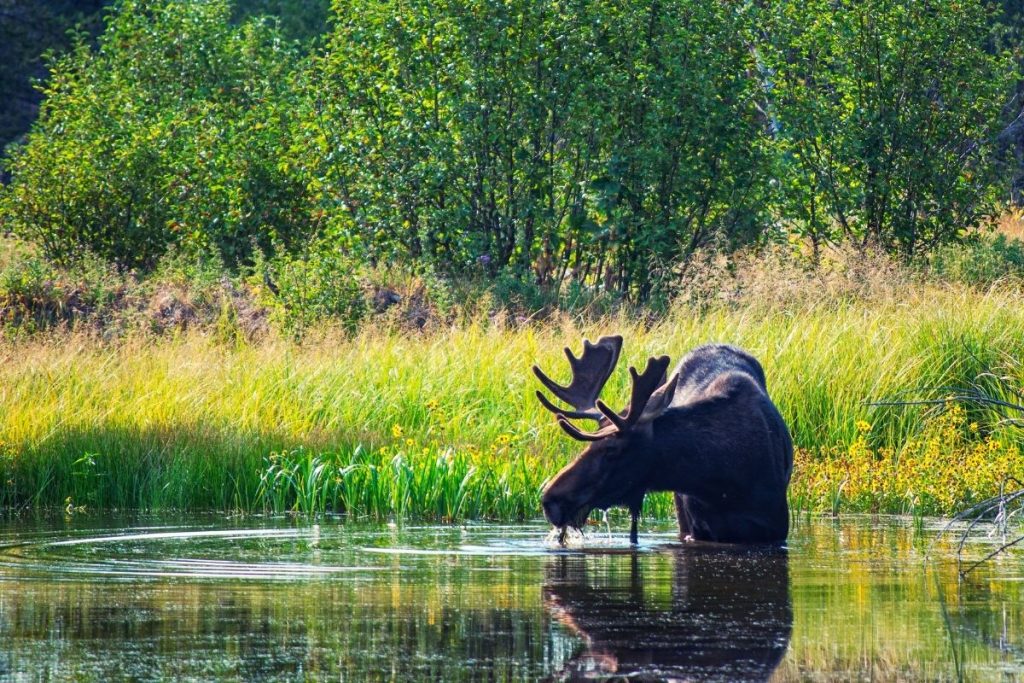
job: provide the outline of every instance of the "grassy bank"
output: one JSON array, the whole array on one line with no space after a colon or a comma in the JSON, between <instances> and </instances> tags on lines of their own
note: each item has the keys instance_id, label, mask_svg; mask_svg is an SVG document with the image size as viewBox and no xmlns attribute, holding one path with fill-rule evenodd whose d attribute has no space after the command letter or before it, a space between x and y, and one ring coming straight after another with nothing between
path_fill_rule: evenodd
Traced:
<instances>
[{"instance_id":1,"label":"grassy bank","mask_svg":"<svg viewBox=\"0 0 1024 683\"><path fill-rule=\"evenodd\" d=\"M10 336L0 343L0 504L7 507L166 508L245 510L336 510L383 517L402 514L438 518L518 518L538 514L538 489L577 449L536 402L530 364L536 362L564 377L561 346L613 331L626 335L623 364L640 364L651 354L669 353L674 360L703 341L720 340L742 345L763 360L772 394L787 420L799 449L791 496L796 508L808 510L949 513L996 492L1006 474L1024 479L1017 430L974 408L886 407L867 404L915 388L948 387L974 381L984 370L1019 372L1009 361L1024 352L1024 315L1016 286L982 290L915 283L857 298L841 295L789 296L782 282L758 295L753 287L739 303L678 305L665 319L646 323L621 314L583 323L565 316L516 327L488 317L418 334L367 328L353 335L325 331L296 342L276 337L248 345L201 333L127 338L111 344L86 334ZM614 403L624 402L628 388L623 366L605 391ZM668 498L653 497L648 514L669 515Z\"/></svg>"}]
</instances>

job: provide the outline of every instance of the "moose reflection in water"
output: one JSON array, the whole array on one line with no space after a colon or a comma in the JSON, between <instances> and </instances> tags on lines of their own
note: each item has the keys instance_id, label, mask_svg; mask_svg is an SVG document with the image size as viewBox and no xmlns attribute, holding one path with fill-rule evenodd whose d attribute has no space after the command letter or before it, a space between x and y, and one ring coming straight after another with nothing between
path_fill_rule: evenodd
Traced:
<instances>
[{"instance_id":1,"label":"moose reflection in water","mask_svg":"<svg viewBox=\"0 0 1024 683\"><path fill-rule=\"evenodd\" d=\"M699 544L670 550L667 557L671 577L647 577L636 554L628 561L620 554L606 555L605 572L592 571L602 565L594 556L566 555L553 558L547 567L543 597L546 609L557 622L584 641L584 649L551 676L551 680L574 680L582 678L614 676L632 680L701 679L759 681L768 679L782 660L788 648L793 623L787 550L778 548L711 547ZM649 572L657 565L643 562Z\"/></svg>"},{"instance_id":2,"label":"moose reflection in water","mask_svg":"<svg viewBox=\"0 0 1024 683\"><path fill-rule=\"evenodd\" d=\"M669 357L650 358L642 374L631 367L632 390L628 407L620 413L611 409L598 397L618 362L623 337L602 337L596 344L586 341L580 358L565 348L573 376L568 386L558 385L534 365L533 371L544 386L573 410L556 407L542 392L536 392L541 403L556 416L563 430L577 440L588 442L587 448L551 480L542 493L542 506L547 519L564 533L567 527L581 528L592 510L621 505L631 510L630 543L637 544L637 523L645 494L650 491L674 491L681 538L730 543L782 543L787 538L789 519L786 492L792 470L793 446L786 424L768 395L764 372L759 362L745 351L723 344L704 345L686 355L668 379ZM599 424L596 432L585 432L569 421L574 419L592 419Z\"/></svg>"}]
</instances>

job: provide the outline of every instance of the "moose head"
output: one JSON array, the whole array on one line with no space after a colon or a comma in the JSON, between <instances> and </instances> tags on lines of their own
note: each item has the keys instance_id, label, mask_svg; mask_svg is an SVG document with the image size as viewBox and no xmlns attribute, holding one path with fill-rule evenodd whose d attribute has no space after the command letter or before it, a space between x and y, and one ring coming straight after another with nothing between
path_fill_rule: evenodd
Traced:
<instances>
[{"instance_id":1,"label":"moose head","mask_svg":"<svg viewBox=\"0 0 1024 683\"><path fill-rule=\"evenodd\" d=\"M564 529L568 526L580 528L594 508L605 509L619 504L628 507L632 516L631 541L636 542L637 522L646 488L647 467L643 461L644 447L653 437L652 422L670 406L680 376L674 374L671 381L665 380L669 357L650 358L642 374L630 367L632 387L629 405L621 412L615 412L598 397L617 363L623 340L621 336L602 337L595 345L586 339L582 356L577 358L567 346L565 350L573 375L569 386L563 386L553 381L536 366L532 369L540 381L559 399L574 408L570 411L557 407L539 390L537 395L542 405L556 415L560 426L569 436L589 444L580 456L553 479L544 490L542 504L546 516L554 525ZM583 431L572 423L571 419L591 419L599 424L595 432Z\"/></svg>"},{"instance_id":2,"label":"moose head","mask_svg":"<svg viewBox=\"0 0 1024 683\"><path fill-rule=\"evenodd\" d=\"M786 426L767 394L762 367L752 356L737 348L721 344L703 345L686 356L669 379L667 355L648 359L643 373L630 366L632 384L629 405L617 413L598 397L620 358L622 336L605 336L595 343L585 341L581 357L565 349L572 373L571 382L563 387L534 365L533 370L544 387L571 409L559 407L540 391L536 393L542 405L556 416L559 425L568 435L588 446L547 484L541 496L545 517L564 533L568 527L581 528L592 510L625 505L631 512L630 542L637 543L637 526L643 499L648 491L675 491L681 536L704 540L744 543L776 543L785 539L788 529L786 494L792 463L792 445ZM596 431L582 430L573 420L596 421Z\"/></svg>"}]
</instances>

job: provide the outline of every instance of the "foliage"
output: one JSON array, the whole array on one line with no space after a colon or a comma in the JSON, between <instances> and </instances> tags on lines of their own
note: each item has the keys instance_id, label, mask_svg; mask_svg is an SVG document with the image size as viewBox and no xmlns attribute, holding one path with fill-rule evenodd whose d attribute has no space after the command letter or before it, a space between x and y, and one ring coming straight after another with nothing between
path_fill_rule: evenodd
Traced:
<instances>
[{"instance_id":1,"label":"foliage","mask_svg":"<svg viewBox=\"0 0 1024 683\"><path fill-rule=\"evenodd\" d=\"M4 0L0 16L0 61L5 67L0 73L0 101L5 103L0 109L0 154L9 142L15 141L27 131L37 115L41 95L33 86L34 80L47 77L46 55L63 53L74 45L74 31L85 32L91 42L103 29L103 8L112 4L111 0ZM326 31L330 5L329 0L247 0L233 2L233 23L241 23L255 16L267 16L278 22L283 36L300 41L305 48Z\"/></svg>"},{"instance_id":2,"label":"foliage","mask_svg":"<svg viewBox=\"0 0 1024 683\"><path fill-rule=\"evenodd\" d=\"M11 330L30 334L69 319L87 316L102 318L108 315L115 304L121 281L106 262L88 254L78 260L73 278L66 270L58 268L29 245L16 242L5 242L0 253L0 324Z\"/></svg>"},{"instance_id":3,"label":"foliage","mask_svg":"<svg viewBox=\"0 0 1024 683\"><path fill-rule=\"evenodd\" d=\"M998 288L982 293L966 287L917 283L888 299L856 300L755 296L708 310L678 304L667 318L651 322L627 315L602 317L581 325L566 316L542 325L507 326L484 319L414 333L363 326L355 334L318 331L300 341L270 337L260 344L224 344L218 335L131 336L111 344L83 335L11 337L0 340L0 473L2 505L64 507L66 497L92 508L347 510L357 514L510 518L539 514L538 488L578 450L535 399L531 364L557 368L565 362L560 348L613 331L625 335L624 359L605 391L609 405L624 405L629 387L626 367L663 352L678 361L685 352L710 339L743 345L764 363L771 393L802 451L791 489L796 507L831 510L833 494L848 471L855 473L841 491L840 510L910 511L906 486L913 484L917 511L947 513L997 492L1003 473L1016 471L1021 439L1017 426L992 424L969 412L953 436L921 406L885 407L867 404L914 387L966 386L1005 357L1024 356L1024 321L1017 288ZM661 495L650 499L646 514L670 516L671 500ZM1015 365L1007 370L1019 382L1024 371Z\"/></svg>"},{"instance_id":4,"label":"foliage","mask_svg":"<svg viewBox=\"0 0 1024 683\"><path fill-rule=\"evenodd\" d=\"M33 80L45 76L43 55L49 51L66 49L71 41L68 33L74 27L93 35L99 32L99 11L102 0L49 0L43 3L32 0L5 0L0 7L0 64L5 65L0 71L0 145L0 156L8 143L16 139L26 131L37 114L40 95L33 87Z\"/></svg>"},{"instance_id":5,"label":"foliage","mask_svg":"<svg viewBox=\"0 0 1024 683\"><path fill-rule=\"evenodd\" d=\"M228 1L118 0L96 48L81 38L71 54L54 59L43 110L34 130L5 164L13 183L0 191L2 229L36 242L52 258L66 263L84 250L123 269L151 270L168 249L218 257L234 275L268 263L282 270L283 294L302 329L356 295L349 277L332 293L323 265L375 273L384 268L485 282L536 312L559 300L641 302L663 307L690 275L694 254L790 236L809 239L817 257L826 243L845 241L911 258L965 236L991 216L1003 179L995 174L994 133L1012 77L983 1L749 3L481 0L334 0L326 25L326 4L271 0L231 6ZM326 299L287 289L294 270L298 282L318 281ZM278 22L250 18L267 12L283 15Z\"/></svg>"},{"instance_id":6,"label":"foliage","mask_svg":"<svg viewBox=\"0 0 1024 683\"><path fill-rule=\"evenodd\" d=\"M760 201L758 186L763 159L751 96L754 84L743 76L750 59L743 42L748 19L731 5L716 3L539 3L516 0L508 2L367 2L340 0L334 4L336 25L327 51L317 68L325 103L308 134L319 146L318 173L332 201L343 207L351 233L374 259L400 258L426 261L451 271L481 268L493 275L514 266L518 277L558 282L571 270L578 280L644 298L672 263L720 231L740 240L757 232Z\"/></svg>"},{"instance_id":7,"label":"foliage","mask_svg":"<svg viewBox=\"0 0 1024 683\"><path fill-rule=\"evenodd\" d=\"M857 437L846 446L834 446L816 450L798 449L794 466L798 474L791 494L801 508L814 511L847 512L892 512L921 515L948 514L992 497L1007 478L1024 476L1024 462L1017 444L1009 443L981 428L978 422L969 422L965 407L951 404L937 418L927 423L922 434L896 446L873 447L871 443L871 424L859 422Z\"/></svg>"},{"instance_id":8,"label":"foliage","mask_svg":"<svg viewBox=\"0 0 1024 683\"><path fill-rule=\"evenodd\" d=\"M160 259L152 271L141 278L134 272L120 273L104 260L87 253L68 264L59 266L44 257L36 246L11 239L0 239L0 333L16 337L27 337L60 330L90 334L108 340L141 333L174 335L188 329L200 329L223 338L254 341L269 333L268 311L257 303L255 294L247 283L226 277L223 263L216 254L186 253L172 249Z\"/></svg>"},{"instance_id":9,"label":"foliage","mask_svg":"<svg viewBox=\"0 0 1024 683\"><path fill-rule=\"evenodd\" d=\"M284 329L299 336L312 326L329 321L350 330L356 328L367 311L367 304L362 287L364 277L362 264L351 258L340 249L321 240L310 246L300 255L281 254L269 261L258 259L254 271L262 275L261 280L273 286L272 296L264 298L276 310L276 316Z\"/></svg>"},{"instance_id":10,"label":"foliage","mask_svg":"<svg viewBox=\"0 0 1024 683\"><path fill-rule=\"evenodd\" d=\"M233 3L233 18L236 23L258 16L274 17L285 37L298 40L307 45L321 36L327 31L330 8L330 0L240 0Z\"/></svg>"},{"instance_id":11,"label":"foliage","mask_svg":"<svg viewBox=\"0 0 1024 683\"><path fill-rule=\"evenodd\" d=\"M304 239L309 225L303 202L304 190L280 168L279 153L288 138L291 113L288 86L294 55L267 24L251 23L235 28L228 24L230 9L225 0L197 3L168 0L125 0L113 11L96 52L83 43L54 63L41 116L25 145L15 151L8 163L14 182L0 197L0 210L9 229L42 245L49 256L64 261L86 249L123 267L152 267L168 246L177 244L200 250L215 248L230 265L246 258L255 244L266 251Z\"/></svg>"},{"instance_id":12,"label":"foliage","mask_svg":"<svg viewBox=\"0 0 1024 683\"><path fill-rule=\"evenodd\" d=\"M1024 279L1024 243L1015 239L1009 239L1000 233L994 236L977 237L963 245L944 245L935 249L928 257L928 266L934 276L943 279L975 285L988 286L1002 279Z\"/></svg>"},{"instance_id":13,"label":"foliage","mask_svg":"<svg viewBox=\"0 0 1024 683\"><path fill-rule=\"evenodd\" d=\"M1009 84L1009 63L1003 55L987 53L990 17L983 2L948 0L924 2L788 0L773 4L765 30L771 47L764 53L772 111L776 121L786 200L784 212L816 246L822 241L849 240L911 257L959 237L994 216L998 184L992 146Z\"/></svg>"}]
</instances>

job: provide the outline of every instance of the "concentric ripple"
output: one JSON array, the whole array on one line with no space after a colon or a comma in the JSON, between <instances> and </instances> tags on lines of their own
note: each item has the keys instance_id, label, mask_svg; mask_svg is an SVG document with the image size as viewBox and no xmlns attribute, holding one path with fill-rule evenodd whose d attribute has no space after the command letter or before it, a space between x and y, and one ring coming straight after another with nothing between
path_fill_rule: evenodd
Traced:
<instances>
[{"instance_id":1,"label":"concentric ripple","mask_svg":"<svg viewBox=\"0 0 1024 683\"><path fill-rule=\"evenodd\" d=\"M416 564L440 555L485 557L512 556L535 557L555 553L623 551L629 546L625 535L600 532L587 537L587 541L567 550L551 543L545 526L534 524L510 526L491 525L465 526L371 526L333 521L316 524L296 524L287 519L272 519L259 526L226 529L223 519L206 525L102 527L63 528L0 536L0 581L56 578L116 581L128 579L173 578L208 580L309 581L395 570L394 561ZM670 533L649 533L645 549L653 549L672 540Z\"/></svg>"}]
</instances>

